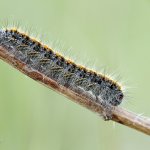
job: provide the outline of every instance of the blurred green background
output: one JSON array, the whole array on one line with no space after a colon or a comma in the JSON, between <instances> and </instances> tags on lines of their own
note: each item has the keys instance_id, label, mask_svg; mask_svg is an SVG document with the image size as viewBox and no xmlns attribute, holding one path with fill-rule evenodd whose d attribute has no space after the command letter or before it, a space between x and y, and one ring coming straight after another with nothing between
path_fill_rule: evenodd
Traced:
<instances>
[{"instance_id":1,"label":"blurred green background","mask_svg":"<svg viewBox=\"0 0 150 150\"><path fill-rule=\"evenodd\" d=\"M92 0L42 0L0 0L0 13L1 27L7 20L9 24L16 23L20 23L23 28L31 31L36 35L40 35L44 36L45 41L54 41L56 47L61 49L64 54L70 56L79 62L93 68L95 65L98 70L104 69L107 72L111 72L119 75L126 86L130 87L127 91L127 97L123 102L122 106L138 113L150 116L150 98L149 94L150 76L150 71L149 67L150 63L150 0ZM82 107L53 91L32 80L2 61L0 61L0 150L110 150L127 150L125 149L139 150L143 149L149 150L150 146L150 139L148 136L124 126L111 122L105 122L97 115Z\"/></svg>"}]
</instances>

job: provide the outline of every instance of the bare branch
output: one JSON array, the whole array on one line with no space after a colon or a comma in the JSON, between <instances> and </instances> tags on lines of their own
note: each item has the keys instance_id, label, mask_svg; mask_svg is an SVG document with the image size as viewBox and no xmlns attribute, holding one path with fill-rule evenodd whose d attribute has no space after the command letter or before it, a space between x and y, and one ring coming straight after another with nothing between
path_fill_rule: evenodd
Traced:
<instances>
[{"instance_id":1,"label":"bare branch","mask_svg":"<svg viewBox=\"0 0 150 150\"><path fill-rule=\"evenodd\" d=\"M71 90L62 86L53 80L47 77L43 74L30 68L24 63L15 58L13 55L9 54L7 50L5 48L1 47L0 48L0 58L14 67L23 73L35 80L58 92L62 94L72 100L82 105L90 110L99 114L102 114L103 109L101 106L97 104L93 101L90 99L92 98L87 95L81 95L76 92L74 92ZM147 118L134 113L124 109L120 107L115 107L115 110L114 108L113 113L112 120L119 123L142 132L148 135L150 135L150 118Z\"/></svg>"}]
</instances>

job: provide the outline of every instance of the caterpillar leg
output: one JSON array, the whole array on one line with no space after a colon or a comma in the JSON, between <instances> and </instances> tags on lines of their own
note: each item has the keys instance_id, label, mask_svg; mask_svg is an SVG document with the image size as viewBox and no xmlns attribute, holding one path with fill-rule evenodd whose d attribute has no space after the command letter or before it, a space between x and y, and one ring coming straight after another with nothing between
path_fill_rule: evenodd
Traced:
<instances>
[{"instance_id":1,"label":"caterpillar leg","mask_svg":"<svg viewBox=\"0 0 150 150\"><path fill-rule=\"evenodd\" d=\"M96 102L100 104L103 110L102 111L102 115L101 113L102 118L106 121L108 121L112 119L112 109L114 108L105 101L100 100L96 95Z\"/></svg>"}]
</instances>

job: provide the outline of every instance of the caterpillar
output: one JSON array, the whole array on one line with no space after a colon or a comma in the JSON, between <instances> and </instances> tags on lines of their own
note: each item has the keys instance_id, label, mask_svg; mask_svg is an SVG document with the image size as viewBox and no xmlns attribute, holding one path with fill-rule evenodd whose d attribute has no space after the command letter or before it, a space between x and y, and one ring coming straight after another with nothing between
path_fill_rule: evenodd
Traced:
<instances>
[{"instance_id":1,"label":"caterpillar","mask_svg":"<svg viewBox=\"0 0 150 150\"><path fill-rule=\"evenodd\" d=\"M122 88L117 82L102 74L103 73L98 73L95 71L89 69L77 64L71 60L67 59L47 46L43 44L37 40L30 37L26 34L21 32L16 29L13 28L9 29L1 29L0 32L0 46L4 47L8 52L9 53L14 56L14 58L24 63L29 67L32 69L42 73L43 74L47 77L55 81L59 84L73 91L80 91L80 94L90 94L94 103L101 105L105 108L111 108L119 105L122 101L124 96Z\"/></svg>"}]
</instances>

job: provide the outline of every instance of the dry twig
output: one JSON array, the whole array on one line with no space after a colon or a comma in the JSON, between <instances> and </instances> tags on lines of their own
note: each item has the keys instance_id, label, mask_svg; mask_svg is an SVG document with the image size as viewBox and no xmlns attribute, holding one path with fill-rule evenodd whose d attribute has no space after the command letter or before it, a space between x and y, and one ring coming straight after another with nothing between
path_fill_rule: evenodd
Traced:
<instances>
[{"instance_id":1,"label":"dry twig","mask_svg":"<svg viewBox=\"0 0 150 150\"><path fill-rule=\"evenodd\" d=\"M64 95L70 99L84 106L94 112L101 114L103 109L102 108L100 105L98 105L91 100L87 95L84 96L74 92L71 90L60 85L56 82L53 80L52 80L41 73L36 71L34 71L25 64L17 59L8 53L6 49L2 47L0 47L0 58L14 67L23 73L35 80L40 82L41 83L54 90L55 90ZM124 109L120 107L116 107L113 111L113 113L112 120L119 123L135 129L144 133L148 135L150 135L150 118L145 118L147 117L140 116L134 113Z\"/></svg>"}]
</instances>

